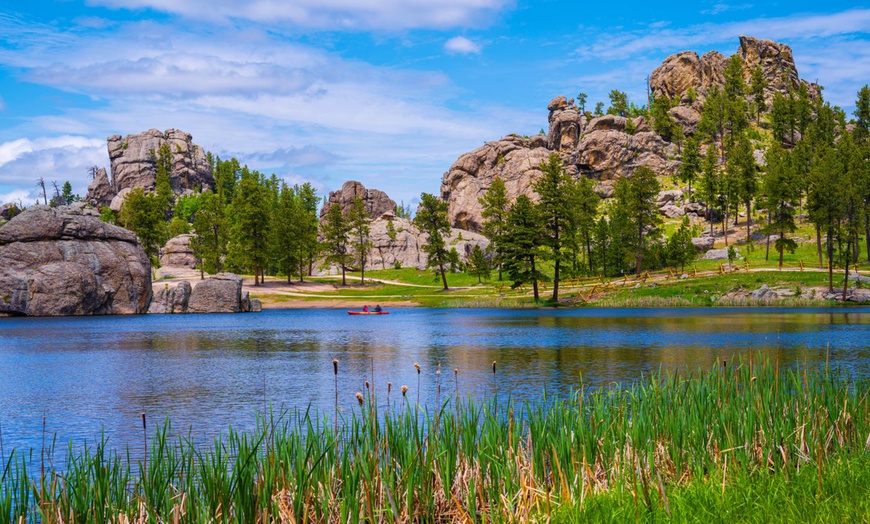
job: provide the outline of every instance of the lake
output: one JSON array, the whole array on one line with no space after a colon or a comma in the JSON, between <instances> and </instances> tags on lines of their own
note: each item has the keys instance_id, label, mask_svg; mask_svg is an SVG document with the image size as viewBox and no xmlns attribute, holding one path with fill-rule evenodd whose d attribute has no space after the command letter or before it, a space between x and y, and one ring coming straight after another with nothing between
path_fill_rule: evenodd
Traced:
<instances>
[{"instance_id":1,"label":"lake","mask_svg":"<svg viewBox=\"0 0 870 524\"><path fill-rule=\"evenodd\" d=\"M431 408L441 383L441 400L456 393L480 397L495 394L521 401L540 398L544 391L564 395L581 386L597 387L639 379L644 374L657 370L685 372L709 369L718 361L753 355L789 366L823 368L828 357L832 368L859 375L870 375L870 308L836 309L582 309L558 310L449 309L394 309L390 315L352 317L339 310L271 310L259 314L46 318L0 318L0 428L6 457L12 447L41 449L43 417L48 438L56 434L62 450L68 441L91 442L103 432L118 447L141 442L141 412L147 413L150 427L170 416L174 433L192 434L198 439L207 439L229 427L250 428L266 405L276 410L312 407L331 417L335 398L332 358L339 360L339 403L345 411L356 404L355 392L365 392L365 380L373 381L380 405L387 405L387 382L394 384L390 400L394 408L401 404L400 385L409 386L408 401L417 402L418 376L413 364L420 363L420 402ZM495 377L490 365L497 360Z\"/></svg>"}]
</instances>

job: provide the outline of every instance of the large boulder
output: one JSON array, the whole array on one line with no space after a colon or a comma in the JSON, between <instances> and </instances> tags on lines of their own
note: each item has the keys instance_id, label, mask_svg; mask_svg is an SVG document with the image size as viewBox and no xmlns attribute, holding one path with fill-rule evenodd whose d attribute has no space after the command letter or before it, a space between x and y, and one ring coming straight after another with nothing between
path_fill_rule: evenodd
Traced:
<instances>
[{"instance_id":1,"label":"large boulder","mask_svg":"<svg viewBox=\"0 0 870 524\"><path fill-rule=\"evenodd\" d=\"M234 313L248 311L250 306L242 302L246 298L242 292L243 280L241 276L229 273L220 273L199 282L195 285L190 295L187 311L191 313Z\"/></svg>"},{"instance_id":2,"label":"large boulder","mask_svg":"<svg viewBox=\"0 0 870 524\"><path fill-rule=\"evenodd\" d=\"M673 119L675 123L681 127L685 136L690 136L696 134L701 118L701 113L692 107L679 105L672 108L668 111L669 116Z\"/></svg>"},{"instance_id":3,"label":"large boulder","mask_svg":"<svg viewBox=\"0 0 870 524\"><path fill-rule=\"evenodd\" d=\"M625 132L614 130L597 130L587 133L581 141L575 154L568 158L568 162L575 165L580 173L588 177L603 180L615 179L633 174L638 167L647 166L660 175L674 175L678 162L670 159L676 155L676 147L654 133L647 132L630 135Z\"/></svg>"},{"instance_id":4,"label":"large boulder","mask_svg":"<svg viewBox=\"0 0 870 524\"><path fill-rule=\"evenodd\" d=\"M194 239L194 234L182 234L169 240L160 251L160 263L161 267L196 269L197 265L197 260L190 242Z\"/></svg>"},{"instance_id":5,"label":"large boulder","mask_svg":"<svg viewBox=\"0 0 870 524\"><path fill-rule=\"evenodd\" d=\"M167 283L157 289L153 295L153 299L147 313L153 314L184 313L188 311L188 305L192 289L190 283L186 281L181 281L175 286L171 286Z\"/></svg>"},{"instance_id":6,"label":"large boulder","mask_svg":"<svg viewBox=\"0 0 870 524\"><path fill-rule=\"evenodd\" d=\"M102 222L93 211L71 206L53 208L35 205L0 227L0 313L33 316L95 315L106 314L137 314L146 312L151 298L151 265L136 236L130 231Z\"/></svg>"},{"instance_id":7,"label":"large boulder","mask_svg":"<svg viewBox=\"0 0 870 524\"><path fill-rule=\"evenodd\" d=\"M374 218L379 217L385 213L394 213L396 210L396 204L385 192L375 189L367 189L362 183L355 181L347 181L342 186L340 190L330 192L326 204L321 208L320 213L321 218L325 217L331 205L339 205L345 215L349 213L354 199L358 197L362 199L369 217Z\"/></svg>"},{"instance_id":8,"label":"large boulder","mask_svg":"<svg viewBox=\"0 0 870 524\"><path fill-rule=\"evenodd\" d=\"M441 186L441 198L448 203L448 218L453 227L478 232L483 228L482 208L479 202L491 185L494 178L499 177L505 182L507 198L512 200L521 194L533 195L532 185L541 177L540 164L547 159L551 151L542 146L532 147L535 140L514 135L509 135L497 141L487 143L475 150L460 156L443 176Z\"/></svg>"}]
</instances>

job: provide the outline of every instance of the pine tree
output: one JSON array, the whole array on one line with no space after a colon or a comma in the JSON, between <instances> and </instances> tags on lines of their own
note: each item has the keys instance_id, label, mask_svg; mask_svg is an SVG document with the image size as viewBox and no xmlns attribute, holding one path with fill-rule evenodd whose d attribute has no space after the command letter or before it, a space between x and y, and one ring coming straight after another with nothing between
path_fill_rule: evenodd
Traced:
<instances>
[{"instance_id":1,"label":"pine tree","mask_svg":"<svg viewBox=\"0 0 870 524\"><path fill-rule=\"evenodd\" d=\"M760 65L758 65L752 70L751 77L750 92L753 98L753 107L755 114L757 124L760 124L760 116L767 108L765 97L765 90L768 86L768 82L764 75L763 71Z\"/></svg>"},{"instance_id":2,"label":"pine tree","mask_svg":"<svg viewBox=\"0 0 870 524\"><path fill-rule=\"evenodd\" d=\"M667 263L675 268L680 268L680 271L684 271L685 265L692 262L698 254L692 242L692 237L691 226L689 222L688 217L684 217L679 229L668 239L666 246L666 255Z\"/></svg>"},{"instance_id":3,"label":"pine tree","mask_svg":"<svg viewBox=\"0 0 870 524\"><path fill-rule=\"evenodd\" d=\"M146 194L143 188L135 188L128 193L119 213L118 220L123 227L135 233L139 239L146 254L151 259L153 266L159 266L158 254L160 249L168 239L162 201L154 192Z\"/></svg>"},{"instance_id":4,"label":"pine tree","mask_svg":"<svg viewBox=\"0 0 870 524\"><path fill-rule=\"evenodd\" d=\"M311 183L307 182L302 185L294 187L299 202L297 220L297 233L298 237L297 248L297 258L299 262L299 280L303 282L306 272L309 276L313 271L313 266L320 253L320 245L318 239L318 208L320 199Z\"/></svg>"},{"instance_id":5,"label":"pine tree","mask_svg":"<svg viewBox=\"0 0 870 524\"><path fill-rule=\"evenodd\" d=\"M855 130L856 138L860 141L870 138L870 86L865 84L858 92L856 102L856 108L853 114L856 118L855 123L856 127Z\"/></svg>"},{"instance_id":6,"label":"pine tree","mask_svg":"<svg viewBox=\"0 0 870 524\"><path fill-rule=\"evenodd\" d=\"M286 184L282 184L272 219L272 227L270 231L271 240L270 244L272 253L271 260L279 272L286 274L288 284L292 283L292 278L300 265L298 244L300 240L298 232L300 209L300 203L295 191Z\"/></svg>"},{"instance_id":7,"label":"pine tree","mask_svg":"<svg viewBox=\"0 0 870 524\"><path fill-rule=\"evenodd\" d=\"M472 276L477 276L479 285L481 283L482 279L489 280L491 272L490 264L483 250L477 243L472 250L468 266L468 273Z\"/></svg>"},{"instance_id":8,"label":"pine tree","mask_svg":"<svg viewBox=\"0 0 870 524\"><path fill-rule=\"evenodd\" d=\"M346 268L350 262L351 258L348 246L348 239L349 227L339 205L330 203L325 219L321 224L323 237L323 250L325 254L325 261L327 264L338 265L341 270L342 278L342 286L346 286Z\"/></svg>"},{"instance_id":9,"label":"pine tree","mask_svg":"<svg viewBox=\"0 0 870 524\"><path fill-rule=\"evenodd\" d=\"M579 276L580 268L576 267L579 251L584 250L590 272L594 271L591 253L593 231L596 225L595 220L601 198L595 193L592 181L584 176L574 180L570 180L565 189L567 201L568 217L569 224L566 233L566 241L572 253L572 261L575 265L574 274Z\"/></svg>"},{"instance_id":10,"label":"pine tree","mask_svg":"<svg viewBox=\"0 0 870 524\"><path fill-rule=\"evenodd\" d=\"M224 201L222 197L215 193L208 192L203 194L202 202L195 215L193 225L196 235L191 241L192 247L199 261L201 275L206 272L211 274L220 272L222 267L222 260L227 254L229 228Z\"/></svg>"},{"instance_id":11,"label":"pine tree","mask_svg":"<svg viewBox=\"0 0 870 524\"><path fill-rule=\"evenodd\" d=\"M747 220L746 224L747 244L751 246L751 203L758 191L757 165L755 161L751 144L746 136L742 135L731 148L726 165L726 170L733 182L734 194L736 200L741 202L745 205Z\"/></svg>"},{"instance_id":12,"label":"pine tree","mask_svg":"<svg viewBox=\"0 0 870 524\"><path fill-rule=\"evenodd\" d=\"M656 203L656 199L661 188L655 173L648 166L641 166L629 177L620 178L616 184L614 194L619 212L630 221L632 233L632 246L635 250L636 257L635 270L638 275L642 272L644 255L646 248L650 241L657 239L660 234L659 227L662 221Z\"/></svg>"},{"instance_id":13,"label":"pine tree","mask_svg":"<svg viewBox=\"0 0 870 524\"><path fill-rule=\"evenodd\" d=\"M352 244L355 256L355 262L361 270L361 285L365 284L364 277L365 269L368 257L368 252L372 245L370 238L370 232L369 215L367 211L363 200L358 196L353 199L349 213L348 222L350 236L353 239Z\"/></svg>"},{"instance_id":14,"label":"pine tree","mask_svg":"<svg viewBox=\"0 0 870 524\"><path fill-rule=\"evenodd\" d=\"M692 195L693 192L692 188L693 184L701 170L700 142L697 136L692 136L686 142L686 146L683 151L681 156L682 164L680 165L679 180L688 185L689 194Z\"/></svg>"},{"instance_id":15,"label":"pine tree","mask_svg":"<svg viewBox=\"0 0 870 524\"><path fill-rule=\"evenodd\" d=\"M437 268L440 273L444 290L448 289L445 265L450 262L450 253L446 246L444 236L450 234L450 224L447 217L447 204L431 194L423 193L421 197L421 203L413 222L422 232L427 234L428 238L422 249L428 256L427 267Z\"/></svg>"},{"instance_id":16,"label":"pine tree","mask_svg":"<svg viewBox=\"0 0 870 524\"><path fill-rule=\"evenodd\" d=\"M607 110L607 114L615 115L624 117L628 117L629 108L628 95L624 92L616 90L611 90L608 96L610 97L611 105Z\"/></svg>"},{"instance_id":17,"label":"pine tree","mask_svg":"<svg viewBox=\"0 0 870 524\"><path fill-rule=\"evenodd\" d=\"M764 204L770 214L770 220L764 229L765 234L777 234L778 238L775 243L775 248L779 254L779 268L782 268L785 251L793 253L797 246L794 240L785 236L796 230L795 217L795 212L800 194L795 178L795 172L791 163L790 154L775 142L768 150L765 156L766 169L762 181L762 192L764 196Z\"/></svg>"},{"instance_id":18,"label":"pine tree","mask_svg":"<svg viewBox=\"0 0 870 524\"><path fill-rule=\"evenodd\" d=\"M552 302L557 302L559 288L561 265L564 255L566 230L570 223L571 210L569 202L571 179L564 171L562 161L557 154L551 153L547 161L541 163L541 176L535 183L533 187L539 196L538 211L544 226L543 244L549 248L548 258L553 261L554 269Z\"/></svg>"},{"instance_id":19,"label":"pine tree","mask_svg":"<svg viewBox=\"0 0 870 524\"><path fill-rule=\"evenodd\" d=\"M701 165L701 178L698 190L699 195L705 204L706 209L710 224L711 235L714 235L714 212L717 206L721 192L722 183L717 154L715 146L711 144L707 149Z\"/></svg>"},{"instance_id":20,"label":"pine tree","mask_svg":"<svg viewBox=\"0 0 870 524\"><path fill-rule=\"evenodd\" d=\"M509 207L509 202L506 195L506 188L503 180L499 177L495 177L483 197L478 200L482 208L482 216L485 220L483 224L483 234L489 238L494 249L495 253L495 260L498 266L498 280L501 281L503 276L502 271L500 243L500 239L503 234Z\"/></svg>"},{"instance_id":21,"label":"pine tree","mask_svg":"<svg viewBox=\"0 0 870 524\"><path fill-rule=\"evenodd\" d=\"M231 254L238 264L245 269L253 271L255 287L264 281L264 275L268 260L268 245L271 210L269 189L263 184L257 171L250 172L243 167L241 179L236 188L230 208L230 215L235 218L232 230L232 247Z\"/></svg>"},{"instance_id":22,"label":"pine tree","mask_svg":"<svg viewBox=\"0 0 870 524\"><path fill-rule=\"evenodd\" d=\"M513 283L512 287L516 288L521 285L531 283L533 287L533 294L535 302L539 300L538 281L547 281L547 277L538 269L538 259L541 254L542 241L544 233L544 225L537 208L526 195L520 195L512 205L507 220L507 228L503 240L504 258L503 263L509 278Z\"/></svg>"}]
</instances>

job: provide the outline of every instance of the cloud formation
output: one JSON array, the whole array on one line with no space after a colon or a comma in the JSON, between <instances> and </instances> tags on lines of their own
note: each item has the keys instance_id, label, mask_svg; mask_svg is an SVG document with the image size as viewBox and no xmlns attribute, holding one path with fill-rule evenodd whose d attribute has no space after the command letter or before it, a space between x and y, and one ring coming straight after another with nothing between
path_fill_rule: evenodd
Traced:
<instances>
[{"instance_id":1,"label":"cloud formation","mask_svg":"<svg viewBox=\"0 0 870 524\"><path fill-rule=\"evenodd\" d=\"M512 0L292 0L91 0L90 4L123 9L151 9L194 19L213 21L232 20L242 20L275 25L283 25L322 30L376 30L399 31L411 29L444 29L485 25L498 13L512 5Z\"/></svg>"},{"instance_id":2,"label":"cloud formation","mask_svg":"<svg viewBox=\"0 0 870 524\"><path fill-rule=\"evenodd\" d=\"M480 45L467 38L461 36L450 38L444 45L444 49L449 53L454 54L479 54L482 49Z\"/></svg>"}]
</instances>

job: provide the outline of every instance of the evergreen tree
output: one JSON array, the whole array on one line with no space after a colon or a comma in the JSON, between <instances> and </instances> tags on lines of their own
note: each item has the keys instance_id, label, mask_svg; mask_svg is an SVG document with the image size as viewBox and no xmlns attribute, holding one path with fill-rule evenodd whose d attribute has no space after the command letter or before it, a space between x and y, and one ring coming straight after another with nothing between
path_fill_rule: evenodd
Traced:
<instances>
[{"instance_id":1,"label":"evergreen tree","mask_svg":"<svg viewBox=\"0 0 870 524\"><path fill-rule=\"evenodd\" d=\"M700 142L697 136L692 136L686 142L686 146L683 151L681 156L682 162L679 173L679 180L683 183L687 184L689 189L690 199L693 192L692 186L698 175L701 170Z\"/></svg>"},{"instance_id":2,"label":"evergreen tree","mask_svg":"<svg viewBox=\"0 0 870 524\"><path fill-rule=\"evenodd\" d=\"M300 203L295 191L283 183L279 192L279 198L272 217L272 226L270 230L272 261L279 272L286 274L288 284L292 283L292 277L300 266L298 244L300 240L298 232L299 227Z\"/></svg>"},{"instance_id":3,"label":"evergreen tree","mask_svg":"<svg viewBox=\"0 0 870 524\"><path fill-rule=\"evenodd\" d=\"M500 177L495 177L483 197L478 200L482 208L482 217L485 219L483 225L483 234L489 238L494 249L495 253L495 260L498 266L498 281L502 280L502 269L500 243L500 239L504 232L505 225L509 207L509 202L507 198L505 183Z\"/></svg>"},{"instance_id":4,"label":"evergreen tree","mask_svg":"<svg viewBox=\"0 0 870 524\"><path fill-rule=\"evenodd\" d=\"M718 159L715 146L711 144L707 149L701 165L701 177L698 192L705 205L710 224L711 235L714 235L714 215L721 192L722 182L718 163Z\"/></svg>"},{"instance_id":5,"label":"evergreen tree","mask_svg":"<svg viewBox=\"0 0 870 524\"><path fill-rule=\"evenodd\" d=\"M561 272L561 264L564 257L566 230L570 224L571 211L569 199L571 192L568 188L571 184L571 178L564 172L562 161L557 154L551 153L547 161L541 163L541 176L534 185L534 189L539 195L538 211L544 227L543 244L549 248L548 258L553 261L554 269L552 302L557 302Z\"/></svg>"},{"instance_id":6,"label":"evergreen tree","mask_svg":"<svg viewBox=\"0 0 870 524\"><path fill-rule=\"evenodd\" d=\"M361 285L364 285L364 277L365 269L368 257L368 252L372 245L370 238L370 232L369 215L367 211L363 200L358 196L353 199L349 213L348 224L352 240L352 245L355 255L355 262L361 270Z\"/></svg>"},{"instance_id":7,"label":"evergreen tree","mask_svg":"<svg viewBox=\"0 0 870 524\"><path fill-rule=\"evenodd\" d=\"M152 265L159 266L158 254L160 249L168 239L162 201L155 193L145 193L144 188L134 188L127 195L121 208L118 218L120 225L136 234L139 239L146 254L151 259Z\"/></svg>"},{"instance_id":8,"label":"evergreen tree","mask_svg":"<svg viewBox=\"0 0 870 524\"><path fill-rule=\"evenodd\" d=\"M763 71L760 65L757 65L752 71L751 76L750 93L753 98L753 109L755 113L756 123L760 125L760 116L767 108L765 97L765 90L768 86L768 82L764 75Z\"/></svg>"},{"instance_id":9,"label":"evergreen tree","mask_svg":"<svg viewBox=\"0 0 870 524\"><path fill-rule=\"evenodd\" d=\"M577 96L577 103L579 110L581 113L585 113L585 105L587 101L587 94L583 92L579 92Z\"/></svg>"},{"instance_id":10,"label":"evergreen tree","mask_svg":"<svg viewBox=\"0 0 870 524\"><path fill-rule=\"evenodd\" d=\"M597 102L595 106L594 113L596 116L600 116L604 114L604 103L599 101L600 102Z\"/></svg>"},{"instance_id":11,"label":"evergreen tree","mask_svg":"<svg viewBox=\"0 0 870 524\"><path fill-rule=\"evenodd\" d=\"M631 226L632 235L631 242L636 254L635 270L638 275L642 272L645 251L648 244L658 238L660 234L659 227L662 220L656 204L656 199L661 188L655 173L648 166L641 166L629 177L620 178L616 183L614 195L620 214L628 219Z\"/></svg>"},{"instance_id":12,"label":"evergreen tree","mask_svg":"<svg viewBox=\"0 0 870 524\"><path fill-rule=\"evenodd\" d=\"M195 214L193 225L196 235L191 241L192 247L199 261L201 275L206 272L211 274L221 272L223 259L227 254L228 247L229 225L223 198L215 193L208 192L203 194L201 204Z\"/></svg>"},{"instance_id":13,"label":"evergreen tree","mask_svg":"<svg viewBox=\"0 0 870 524\"><path fill-rule=\"evenodd\" d=\"M697 257L697 252L692 241L692 232L688 217L684 217L679 228L668 240L666 246L666 259L668 264L683 271L685 270L685 265L690 263Z\"/></svg>"},{"instance_id":14,"label":"evergreen tree","mask_svg":"<svg viewBox=\"0 0 870 524\"><path fill-rule=\"evenodd\" d=\"M585 254L590 272L594 272L591 252L593 231L596 225L595 220L597 214L600 197L595 193L592 181L584 176L574 180L570 180L566 185L565 192L567 200L568 218L569 223L566 232L566 240L569 249L572 253L572 261L575 266L573 271L575 275L580 275L580 269L577 265L578 254L582 249Z\"/></svg>"},{"instance_id":15,"label":"evergreen tree","mask_svg":"<svg viewBox=\"0 0 870 524\"><path fill-rule=\"evenodd\" d=\"M793 253L797 246L794 240L785 236L796 230L795 217L795 212L800 194L795 178L795 172L791 163L790 154L775 142L768 150L765 156L766 169L762 181L762 192L764 196L764 205L770 214L770 220L764 229L765 234L777 234L778 238L775 243L775 248L779 254L779 268L782 268L785 250Z\"/></svg>"},{"instance_id":16,"label":"evergreen tree","mask_svg":"<svg viewBox=\"0 0 870 524\"><path fill-rule=\"evenodd\" d=\"M838 142L837 147L840 154L844 178L839 197L842 205L842 221L840 229L840 233L845 241L845 247L841 252L844 257L845 275L843 293L843 300L847 298L849 270L851 265L857 262L859 254L860 235L865 225L865 191L868 186L867 179L867 163L861 148L854 140L849 133L845 133Z\"/></svg>"},{"instance_id":17,"label":"evergreen tree","mask_svg":"<svg viewBox=\"0 0 870 524\"><path fill-rule=\"evenodd\" d=\"M720 151L724 158L724 141L726 129L728 122L728 103L726 95L718 85L714 85L710 90L703 104L701 115L701 119L698 125L699 132L708 137L712 144L722 144Z\"/></svg>"},{"instance_id":18,"label":"evergreen tree","mask_svg":"<svg viewBox=\"0 0 870 524\"><path fill-rule=\"evenodd\" d=\"M856 103L856 108L853 114L856 118L855 123L856 127L855 130L856 138L860 141L870 138L870 86L865 84L858 92Z\"/></svg>"},{"instance_id":19,"label":"evergreen tree","mask_svg":"<svg viewBox=\"0 0 870 524\"><path fill-rule=\"evenodd\" d=\"M625 117L629 117L629 110L628 95L624 92L616 90L611 90L608 96L610 100L611 104L607 111L607 114L615 115Z\"/></svg>"},{"instance_id":20,"label":"evergreen tree","mask_svg":"<svg viewBox=\"0 0 870 524\"><path fill-rule=\"evenodd\" d=\"M340 266L342 277L342 286L346 286L346 268L349 264L351 260L351 256L348 246L348 239L349 227L339 205L330 203L325 219L321 225L323 237L323 250L325 254L325 263Z\"/></svg>"},{"instance_id":21,"label":"evergreen tree","mask_svg":"<svg viewBox=\"0 0 870 524\"><path fill-rule=\"evenodd\" d=\"M491 272L491 269L489 261L480 245L476 244L472 250L468 266L468 273L472 276L477 276L479 285L481 283L482 279L489 280Z\"/></svg>"},{"instance_id":22,"label":"evergreen tree","mask_svg":"<svg viewBox=\"0 0 870 524\"><path fill-rule=\"evenodd\" d=\"M538 281L547 281L546 276L540 271L537 264L543 243L544 225L537 208L526 195L520 195L513 204L508 215L506 232L503 239L504 258L503 262L506 271L515 288L521 285L531 283L533 287L534 300L539 301Z\"/></svg>"},{"instance_id":23,"label":"evergreen tree","mask_svg":"<svg viewBox=\"0 0 870 524\"><path fill-rule=\"evenodd\" d=\"M249 172L247 168L243 168L241 178L235 190L230 208L230 214L234 219L232 234L233 239L231 253L235 261L242 267L253 272L256 287L264 280L264 275L268 260L268 245L271 210L269 189L263 184L259 173L255 171Z\"/></svg>"},{"instance_id":24,"label":"evergreen tree","mask_svg":"<svg viewBox=\"0 0 870 524\"><path fill-rule=\"evenodd\" d=\"M423 193L421 197L421 203L413 222L422 232L427 234L428 238L422 250L428 255L427 267L437 268L440 273L444 289L448 290L445 265L450 262L450 253L446 246L444 236L450 234L450 224L447 217L447 204L431 194Z\"/></svg>"},{"instance_id":25,"label":"evergreen tree","mask_svg":"<svg viewBox=\"0 0 870 524\"><path fill-rule=\"evenodd\" d=\"M747 218L746 227L747 245L751 245L751 203L758 191L757 165L754 158L752 145L746 136L742 135L731 148L726 166L726 170L733 182L734 195L736 200L742 202L745 206Z\"/></svg>"},{"instance_id":26,"label":"evergreen tree","mask_svg":"<svg viewBox=\"0 0 870 524\"><path fill-rule=\"evenodd\" d=\"M311 183L307 182L300 186L295 186L295 191L299 204L297 210L297 233L298 237L297 248L297 258L299 262L299 280L303 282L305 274L311 275L313 271L313 266L320 253L320 245L318 241L318 207L320 199Z\"/></svg>"},{"instance_id":27,"label":"evergreen tree","mask_svg":"<svg viewBox=\"0 0 870 524\"><path fill-rule=\"evenodd\" d=\"M62 185L62 192L61 197L62 201L62 205L68 205L74 202L81 201L81 196L73 194L72 186L68 180Z\"/></svg>"},{"instance_id":28,"label":"evergreen tree","mask_svg":"<svg viewBox=\"0 0 870 524\"><path fill-rule=\"evenodd\" d=\"M656 98L653 102L651 110L652 124L653 130L662 137L665 141L674 141L676 130L679 127L668 112L672 108L671 100L662 95Z\"/></svg>"},{"instance_id":29,"label":"evergreen tree","mask_svg":"<svg viewBox=\"0 0 870 524\"><path fill-rule=\"evenodd\" d=\"M829 270L829 291L833 293L833 273L834 237L843 214L843 207L841 197L845 169L838 154L832 145L823 144L817 152L810 173L810 179L808 195L808 211L810 220L815 224L818 232L823 232L826 237L826 252Z\"/></svg>"}]
</instances>

